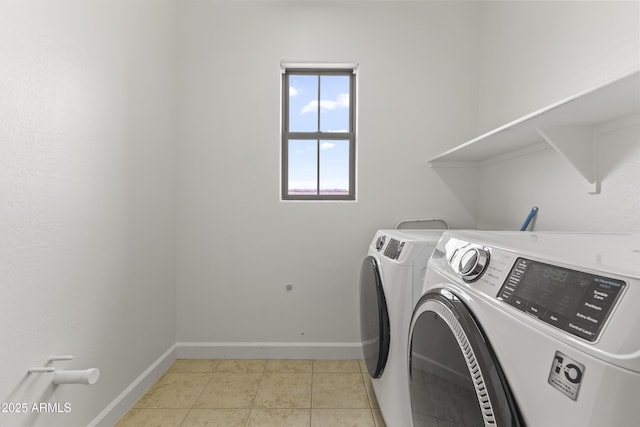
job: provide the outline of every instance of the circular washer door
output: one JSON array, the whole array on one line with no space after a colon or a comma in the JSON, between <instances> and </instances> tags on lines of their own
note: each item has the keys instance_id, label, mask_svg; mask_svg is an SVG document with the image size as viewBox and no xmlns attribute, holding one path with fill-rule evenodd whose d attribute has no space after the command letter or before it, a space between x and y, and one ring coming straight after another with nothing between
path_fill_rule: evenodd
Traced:
<instances>
[{"instance_id":1,"label":"circular washer door","mask_svg":"<svg viewBox=\"0 0 640 427\"><path fill-rule=\"evenodd\" d=\"M369 255L363 262L360 274L360 319L361 337L364 357L369 374L373 378L379 378L383 373L389 353L390 335L389 316L380 273L376 259Z\"/></svg>"},{"instance_id":2,"label":"circular washer door","mask_svg":"<svg viewBox=\"0 0 640 427\"><path fill-rule=\"evenodd\" d=\"M409 346L409 366L411 407L414 427L441 425L470 426L523 426L517 408L497 359L483 333L472 314L460 299L447 289L436 289L423 296L416 307L411 324Z\"/></svg>"}]
</instances>

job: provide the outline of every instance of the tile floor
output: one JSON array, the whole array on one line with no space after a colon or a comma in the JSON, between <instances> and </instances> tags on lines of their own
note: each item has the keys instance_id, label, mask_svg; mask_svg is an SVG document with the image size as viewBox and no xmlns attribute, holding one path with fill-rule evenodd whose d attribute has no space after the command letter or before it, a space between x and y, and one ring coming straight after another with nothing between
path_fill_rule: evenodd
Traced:
<instances>
[{"instance_id":1,"label":"tile floor","mask_svg":"<svg viewBox=\"0 0 640 427\"><path fill-rule=\"evenodd\" d=\"M116 427L203 427L247 427L385 427L364 362L356 360L185 360L178 359L169 369L146 393L118 423Z\"/></svg>"}]
</instances>

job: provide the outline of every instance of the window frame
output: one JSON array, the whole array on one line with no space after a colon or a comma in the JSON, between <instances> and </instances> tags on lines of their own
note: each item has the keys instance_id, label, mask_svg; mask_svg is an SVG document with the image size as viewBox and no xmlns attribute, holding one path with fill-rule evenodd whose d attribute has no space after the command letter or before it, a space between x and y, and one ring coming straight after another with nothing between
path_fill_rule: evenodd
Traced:
<instances>
[{"instance_id":1,"label":"window frame","mask_svg":"<svg viewBox=\"0 0 640 427\"><path fill-rule=\"evenodd\" d=\"M307 67L301 67L283 68L282 75L282 99L281 166L281 200L286 201L306 200L319 201L356 201L356 81L356 69L352 67L342 67L328 68L311 66ZM289 132L289 99L290 79L292 75L318 76L318 103L320 103L321 81L320 76L349 76L349 128L347 132L323 132L319 129L315 132ZM321 141L340 140L349 142L349 194L320 194L320 187L320 151ZM299 140L316 141L316 194L300 194L292 195L288 193L289 189L289 144L290 140ZM320 105L318 105L317 117L319 123L321 111Z\"/></svg>"}]
</instances>

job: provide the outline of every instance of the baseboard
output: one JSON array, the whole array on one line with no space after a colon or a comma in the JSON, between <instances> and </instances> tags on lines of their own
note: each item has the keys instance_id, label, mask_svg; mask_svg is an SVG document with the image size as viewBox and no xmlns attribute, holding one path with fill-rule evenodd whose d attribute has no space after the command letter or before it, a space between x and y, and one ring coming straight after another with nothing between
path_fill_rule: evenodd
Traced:
<instances>
[{"instance_id":1,"label":"baseboard","mask_svg":"<svg viewBox=\"0 0 640 427\"><path fill-rule=\"evenodd\" d=\"M177 348L175 343L153 363L124 390L92 421L89 423L89 427L110 427L115 425L118 421L136 402L169 368L177 358Z\"/></svg>"},{"instance_id":2,"label":"baseboard","mask_svg":"<svg viewBox=\"0 0 640 427\"><path fill-rule=\"evenodd\" d=\"M317 342L196 342L176 342L177 357L187 359L326 359L362 359L362 347L360 342L352 343Z\"/></svg>"}]
</instances>

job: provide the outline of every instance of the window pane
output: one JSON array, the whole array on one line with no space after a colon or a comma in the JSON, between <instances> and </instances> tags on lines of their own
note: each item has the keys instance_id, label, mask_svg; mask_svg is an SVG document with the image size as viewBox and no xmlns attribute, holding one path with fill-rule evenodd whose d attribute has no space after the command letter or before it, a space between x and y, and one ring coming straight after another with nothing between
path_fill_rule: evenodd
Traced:
<instances>
[{"instance_id":1,"label":"window pane","mask_svg":"<svg viewBox=\"0 0 640 427\"><path fill-rule=\"evenodd\" d=\"M350 128L349 124L350 76L320 76L320 108L320 130L323 132L349 132Z\"/></svg>"},{"instance_id":2,"label":"window pane","mask_svg":"<svg viewBox=\"0 0 640 427\"><path fill-rule=\"evenodd\" d=\"M288 147L288 195L302 195L317 194L317 140L290 140Z\"/></svg>"},{"instance_id":3,"label":"window pane","mask_svg":"<svg viewBox=\"0 0 640 427\"><path fill-rule=\"evenodd\" d=\"M318 132L318 117L317 113L318 103L318 76L296 75L291 75L289 78L289 132Z\"/></svg>"},{"instance_id":4,"label":"window pane","mask_svg":"<svg viewBox=\"0 0 640 427\"><path fill-rule=\"evenodd\" d=\"M349 140L325 140L320 142L320 194L329 195L345 195L349 193Z\"/></svg>"}]
</instances>

